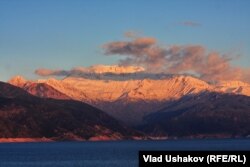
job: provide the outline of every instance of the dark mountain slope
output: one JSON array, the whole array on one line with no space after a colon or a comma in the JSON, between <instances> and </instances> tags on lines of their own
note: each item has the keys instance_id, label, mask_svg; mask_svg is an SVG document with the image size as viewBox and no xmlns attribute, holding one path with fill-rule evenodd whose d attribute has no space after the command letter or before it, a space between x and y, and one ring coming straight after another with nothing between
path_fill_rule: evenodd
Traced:
<instances>
[{"instance_id":1,"label":"dark mountain slope","mask_svg":"<svg viewBox=\"0 0 250 167\"><path fill-rule=\"evenodd\" d=\"M165 108L160 111L150 115L145 118L145 126L139 127L148 133L154 135L183 137L212 136L229 137L246 136L250 135L250 97L245 96L241 95L225 94L214 93L204 92L206 93L199 94L192 96L185 96L179 100L171 103L168 107Z\"/></svg>"},{"instance_id":2,"label":"dark mountain slope","mask_svg":"<svg viewBox=\"0 0 250 167\"><path fill-rule=\"evenodd\" d=\"M43 138L41 137L51 138L57 140L63 140L90 139L93 137L103 137L106 139L126 139L136 135L141 136L140 134L127 128L111 117L100 110L84 103L71 100L44 99L33 96L18 88L5 83L0 83L0 138Z\"/></svg>"},{"instance_id":3,"label":"dark mountain slope","mask_svg":"<svg viewBox=\"0 0 250 167\"><path fill-rule=\"evenodd\" d=\"M22 98L20 97L26 98L24 97L29 98L30 98L29 93L28 93L21 88L14 86L10 84L6 83L0 81L0 97L6 97L10 98L17 97Z\"/></svg>"}]
</instances>

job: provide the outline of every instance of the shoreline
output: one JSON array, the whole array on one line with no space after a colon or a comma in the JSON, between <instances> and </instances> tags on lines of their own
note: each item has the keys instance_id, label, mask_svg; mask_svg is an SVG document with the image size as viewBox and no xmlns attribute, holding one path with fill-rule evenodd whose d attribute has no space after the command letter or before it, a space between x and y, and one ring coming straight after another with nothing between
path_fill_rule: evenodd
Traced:
<instances>
[{"instance_id":1,"label":"shoreline","mask_svg":"<svg viewBox=\"0 0 250 167\"><path fill-rule=\"evenodd\" d=\"M54 142L54 140L47 138L0 138L0 143L18 143L33 142Z\"/></svg>"},{"instance_id":2,"label":"shoreline","mask_svg":"<svg viewBox=\"0 0 250 167\"><path fill-rule=\"evenodd\" d=\"M77 139L73 140L59 140L51 138L0 138L0 144L3 143L25 143L46 142L61 142L65 141L76 142L85 142L83 141L92 142L101 142L105 141L109 142L114 141L168 141L187 140L211 140L216 139L214 140L233 139L246 139L250 140L250 138L248 137L218 137L220 138L212 137L201 138L197 137L199 138L158 138L142 139L133 139L127 140L121 139L117 139L99 138L93 138L89 140L81 140Z\"/></svg>"}]
</instances>

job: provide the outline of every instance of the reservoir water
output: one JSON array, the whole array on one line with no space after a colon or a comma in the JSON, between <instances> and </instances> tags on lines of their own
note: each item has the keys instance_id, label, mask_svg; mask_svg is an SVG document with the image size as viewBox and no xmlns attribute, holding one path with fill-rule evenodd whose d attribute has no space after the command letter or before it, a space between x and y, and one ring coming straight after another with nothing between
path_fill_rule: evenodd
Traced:
<instances>
[{"instance_id":1,"label":"reservoir water","mask_svg":"<svg viewBox=\"0 0 250 167\"><path fill-rule=\"evenodd\" d=\"M99 142L61 142L39 143L0 143L0 166L3 167L108 167L112 166L121 167L138 167L138 151L141 150L209 150L250 150L250 139L202 139L200 140L175 140L153 141L121 141Z\"/></svg>"}]
</instances>

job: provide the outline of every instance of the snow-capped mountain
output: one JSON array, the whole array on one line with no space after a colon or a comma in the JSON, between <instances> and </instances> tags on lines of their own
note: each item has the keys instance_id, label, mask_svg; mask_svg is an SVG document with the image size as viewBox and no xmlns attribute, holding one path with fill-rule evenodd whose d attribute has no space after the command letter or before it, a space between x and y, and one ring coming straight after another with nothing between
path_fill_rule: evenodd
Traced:
<instances>
[{"instance_id":1,"label":"snow-capped mountain","mask_svg":"<svg viewBox=\"0 0 250 167\"><path fill-rule=\"evenodd\" d=\"M34 95L42 97L59 98L68 98L85 102L97 107L105 111L116 118L128 124L132 125L140 123L145 115L165 107L173 100L177 100L186 95L198 94L204 92L214 92L240 94L250 96L250 85L246 83L236 81L228 82L219 82L214 84L210 84L206 82L191 76L179 75L157 75L141 73L142 69L129 69L131 73L127 75L126 70L128 69L119 70L115 68L108 67L103 69L103 67L97 68L95 72L99 71L98 75L93 77L73 76L69 76L61 80L52 78L48 79L33 81L27 81L23 78L19 76L14 78L9 81L11 84L22 88ZM47 87L41 89L41 84ZM111 72L118 71L119 75ZM51 93L44 93L48 91Z\"/></svg>"},{"instance_id":2,"label":"snow-capped mountain","mask_svg":"<svg viewBox=\"0 0 250 167\"><path fill-rule=\"evenodd\" d=\"M58 90L49 85L45 83L35 82L25 80L23 77L19 76L13 78L8 82L15 86L19 87L25 90L31 94L37 96L44 98L65 99L71 99L70 97L64 94Z\"/></svg>"},{"instance_id":3,"label":"snow-capped mountain","mask_svg":"<svg viewBox=\"0 0 250 167\"><path fill-rule=\"evenodd\" d=\"M217 83L213 86L215 86L215 90L218 91L224 92L227 93L241 94L242 95L250 96L250 85L246 83L239 81L222 81Z\"/></svg>"}]
</instances>

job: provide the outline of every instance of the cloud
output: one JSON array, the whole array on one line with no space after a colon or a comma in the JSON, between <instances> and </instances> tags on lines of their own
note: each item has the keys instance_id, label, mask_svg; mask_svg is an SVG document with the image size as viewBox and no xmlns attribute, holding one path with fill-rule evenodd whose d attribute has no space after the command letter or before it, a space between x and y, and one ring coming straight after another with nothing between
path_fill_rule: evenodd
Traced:
<instances>
[{"instance_id":1,"label":"cloud","mask_svg":"<svg viewBox=\"0 0 250 167\"><path fill-rule=\"evenodd\" d=\"M68 75L68 71L60 70L53 70L41 68L42 69L37 69L35 72L35 74L42 76L55 76L53 75L60 76L64 76Z\"/></svg>"},{"instance_id":2,"label":"cloud","mask_svg":"<svg viewBox=\"0 0 250 167\"><path fill-rule=\"evenodd\" d=\"M106 48L106 53L107 55L112 54L131 55L130 54L136 55L140 55L144 53L143 51L149 47L155 44L156 42L157 41L153 38L137 38L131 42L123 42L117 41L119 42L113 42L106 45L104 45L105 50Z\"/></svg>"},{"instance_id":3,"label":"cloud","mask_svg":"<svg viewBox=\"0 0 250 167\"><path fill-rule=\"evenodd\" d=\"M42 68L35 70L35 74L46 77L47 76L76 76L84 74L93 73L93 71L91 71L91 68L83 67L75 67L70 70L56 70L46 69Z\"/></svg>"},{"instance_id":4,"label":"cloud","mask_svg":"<svg viewBox=\"0 0 250 167\"><path fill-rule=\"evenodd\" d=\"M104 45L103 47L106 55L121 55L125 57L125 59L120 60L120 65L126 66L130 65L135 64L138 66L144 66L147 68L158 69L154 67L157 67L162 66L162 61L164 58L165 52L166 51L161 48L160 48L156 45L157 41L155 38L147 37L142 37L134 39L131 41L122 41L112 42Z\"/></svg>"},{"instance_id":5,"label":"cloud","mask_svg":"<svg viewBox=\"0 0 250 167\"><path fill-rule=\"evenodd\" d=\"M35 72L35 74L42 76L84 76L89 75L108 74L118 74L116 75L123 74L130 74L134 73L143 72L144 70L144 68L135 66L125 66L113 65L109 66L103 65L93 65L95 66L85 67L77 67L73 68L70 70L53 70L41 68L42 69L37 69Z\"/></svg>"},{"instance_id":6,"label":"cloud","mask_svg":"<svg viewBox=\"0 0 250 167\"><path fill-rule=\"evenodd\" d=\"M201 26L201 24L197 22L191 21L186 21L179 23L184 26L193 27L197 27Z\"/></svg>"},{"instance_id":7,"label":"cloud","mask_svg":"<svg viewBox=\"0 0 250 167\"><path fill-rule=\"evenodd\" d=\"M204 46L198 45L180 45L164 46L159 44L156 38L148 37L134 37L127 40L110 42L103 45L104 52L106 56L120 56L119 65L108 66L102 65L96 65L88 67L76 67L69 70L61 70L39 69L35 71L36 74L42 76L67 76L88 77L88 78L104 76L113 77L125 76L129 77L140 78L146 77L153 78L157 75L161 77L172 75L187 74L193 75L203 80L208 81L235 80L240 80L246 82L250 82L250 68L242 68L231 64L235 57L226 54L222 54L214 51L212 52L207 50ZM139 74L137 76L131 75L135 73Z\"/></svg>"},{"instance_id":8,"label":"cloud","mask_svg":"<svg viewBox=\"0 0 250 167\"><path fill-rule=\"evenodd\" d=\"M174 74L190 73L195 75L207 81L230 80L240 80L250 82L250 76L248 75L249 69L245 69L238 67L233 66L231 63L233 59L228 55L224 55L217 52L210 52L204 47L200 45L187 45L181 46L177 45L165 47L166 46L160 46L155 38L149 37L137 37L139 38L132 39L128 41L117 41L104 44L103 48L106 55L110 56L111 55L121 56L119 63L124 66L131 65L141 66L145 68L146 72L150 73L155 72L160 72Z\"/></svg>"}]
</instances>

